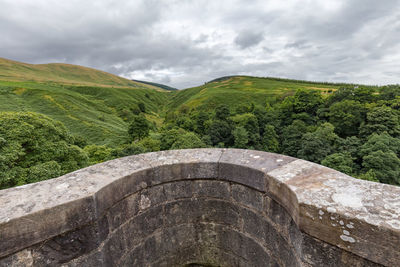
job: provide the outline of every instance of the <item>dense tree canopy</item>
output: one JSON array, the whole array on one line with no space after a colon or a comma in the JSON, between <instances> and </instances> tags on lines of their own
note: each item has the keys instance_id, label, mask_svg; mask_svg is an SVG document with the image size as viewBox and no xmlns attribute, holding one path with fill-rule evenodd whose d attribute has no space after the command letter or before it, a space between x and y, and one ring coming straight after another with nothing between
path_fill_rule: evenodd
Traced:
<instances>
[{"instance_id":1,"label":"dense tree canopy","mask_svg":"<svg viewBox=\"0 0 400 267\"><path fill-rule=\"evenodd\" d=\"M43 115L29 112L0 112L0 188L4 188L38 181L61 175L83 167L87 166L88 162L88 156L82 149L75 144L75 140L62 124Z\"/></svg>"},{"instance_id":2,"label":"dense tree canopy","mask_svg":"<svg viewBox=\"0 0 400 267\"><path fill-rule=\"evenodd\" d=\"M400 108L400 86L381 87L381 91L376 91L372 87L356 86L347 86L333 92L329 95L323 95L317 90L298 90L295 94L286 96L282 98L266 99L264 107L248 103L243 103L236 107L229 107L225 105L217 106L214 111L185 109L185 113L180 113L177 120L167 118L167 122L179 128L196 133L206 145L217 147L232 147L256 149L285 154L319 163L359 178L393 184L400 184L399 177L400 166L399 162L400 150L398 145L400 134L399 112ZM162 139L161 149L168 149L173 146L167 141L165 146Z\"/></svg>"}]
</instances>

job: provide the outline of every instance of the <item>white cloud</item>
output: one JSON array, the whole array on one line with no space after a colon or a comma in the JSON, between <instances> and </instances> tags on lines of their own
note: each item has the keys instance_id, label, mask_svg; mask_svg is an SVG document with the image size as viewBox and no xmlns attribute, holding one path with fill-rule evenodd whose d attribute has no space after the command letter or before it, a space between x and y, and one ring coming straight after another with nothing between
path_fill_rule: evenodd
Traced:
<instances>
[{"instance_id":1,"label":"white cloud","mask_svg":"<svg viewBox=\"0 0 400 267\"><path fill-rule=\"evenodd\" d=\"M373 84L400 83L400 0L388 0L381 2L370 0L305 0L213 1L155 0L119 1L103 0L99 1L11 0L0 0L0 33L3 39L0 43L0 57L34 63L63 62L90 66L120 75L137 79L150 79L155 82L166 82L179 88L194 86L219 76L237 74L279 76L293 78L326 81L360 82Z\"/></svg>"}]
</instances>

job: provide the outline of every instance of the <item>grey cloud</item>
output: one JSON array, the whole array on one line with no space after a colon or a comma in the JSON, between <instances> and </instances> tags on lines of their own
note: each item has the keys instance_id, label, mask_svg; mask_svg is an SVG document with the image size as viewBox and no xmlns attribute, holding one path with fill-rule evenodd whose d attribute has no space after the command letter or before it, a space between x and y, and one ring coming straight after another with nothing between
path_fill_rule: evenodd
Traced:
<instances>
[{"instance_id":1,"label":"grey cloud","mask_svg":"<svg viewBox=\"0 0 400 267\"><path fill-rule=\"evenodd\" d=\"M400 82L400 34L400 0L388 0L383 3L370 0L351 0L325 1L311 0L304 3L274 0L247 1L241 0L230 1L226 0L216 1L201 0L194 2L145 0L116 2L111 0L87 1L12 0L0 0L0 34L2 38L0 45L0 57L32 63L63 62L90 66L129 78L141 77L180 88L195 86L219 76L239 74L333 81L373 83Z\"/></svg>"},{"instance_id":2,"label":"grey cloud","mask_svg":"<svg viewBox=\"0 0 400 267\"><path fill-rule=\"evenodd\" d=\"M263 34L250 31L243 31L239 33L235 39L235 43L243 49L254 46L260 43L263 39Z\"/></svg>"}]
</instances>

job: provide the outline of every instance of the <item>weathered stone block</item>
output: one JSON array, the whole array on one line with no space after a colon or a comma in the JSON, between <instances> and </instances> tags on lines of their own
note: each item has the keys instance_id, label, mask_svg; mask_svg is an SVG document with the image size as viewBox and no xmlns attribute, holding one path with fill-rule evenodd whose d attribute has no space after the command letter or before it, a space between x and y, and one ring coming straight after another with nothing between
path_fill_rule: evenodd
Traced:
<instances>
[{"instance_id":1,"label":"weathered stone block","mask_svg":"<svg viewBox=\"0 0 400 267\"><path fill-rule=\"evenodd\" d=\"M0 257L7 255L11 253L35 244L52 237L77 228L94 220L95 216L93 198L84 198L58 206L32 213L28 213L22 217L14 219L4 223L0 224L0 235L2 242L0 242Z\"/></svg>"},{"instance_id":2,"label":"weathered stone block","mask_svg":"<svg viewBox=\"0 0 400 267\"><path fill-rule=\"evenodd\" d=\"M165 219L166 225L174 225L184 223L207 222L211 222L228 225L239 225L240 219L239 209L233 204L225 201L215 200L189 199L191 200L185 200L169 203L165 205Z\"/></svg>"},{"instance_id":3,"label":"weathered stone block","mask_svg":"<svg viewBox=\"0 0 400 267\"><path fill-rule=\"evenodd\" d=\"M140 197L139 193L135 193L125 198L118 202L114 205L107 211L106 215L111 232L112 231L117 228L122 224L126 222L129 219L136 215L139 211L139 201Z\"/></svg>"},{"instance_id":4,"label":"weathered stone block","mask_svg":"<svg viewBox=\"0 0 400 267\"><path fill-rule=\"evenodd\" d=\"M230 188L229 183L220 181L207 181L202 180L198 181L194 181L192 185L194 194L198 197L207 197L230 200Z\"/></svg>"},{"instance_id":5,"label":"weathered stone block","mask_svg":"<svg viewBox=\"0 0 400 267\"><path fill-rule=\"evenodd\" d=\"M150 208L145 211L134 217L122 226L120 227L123 231L123 236L126 240L127 248L133 248L142 242L148 236L164 225L163 207L158 206Z\"/></svg>"},{"instance_id":6,"label":"weathered stone block","mask_svg":"<svg viewBox=\"0 0 400 267\"><path fill-rule=\"evenodd\" d=\"M180 182L176 182L168 183L163 185L164 191L168 201L179 200L177 199L187 198L191 198L193 195L193 191L192 187L195 181L178 181Z\"/></svg>"},{"instance_id":7,"label":"weathered stone block","mask_svg":"<svg viewBox=\"0 0 400 267\"><path fill-rule=\"evenodd\" d=\"M243 205L261 212L263 211L263 194L253 189L241 185L233 184L231 188L232 192L232 196L235 201Z\"/></svg>"},{"instance_id":8,"label":"weathered stone block","mask_svg":"<svg viewBox=\"0 0 400 267\"><path fill-rule=\"evenodd\" d=\"M33 264L37 266L59 265L89 253L97 248L99 244L99 238L97 230L94 225L87 225L80 229L65 233L45 241L33 247L32 252Z\"/></svg>"}]
</instances>

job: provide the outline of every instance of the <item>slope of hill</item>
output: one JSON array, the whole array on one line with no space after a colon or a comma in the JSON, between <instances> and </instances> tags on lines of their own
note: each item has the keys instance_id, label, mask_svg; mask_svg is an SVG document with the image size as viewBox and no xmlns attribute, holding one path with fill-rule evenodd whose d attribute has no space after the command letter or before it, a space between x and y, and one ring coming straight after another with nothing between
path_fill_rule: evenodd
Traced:
<instances>
[{"instance_id":1,"label":"slope of hill","mask_svg":"<svg viewBox=\"0 0 400 267\"><path fill-rule=\"evenodd\" d=\"M23 82L8 82L0 81L0 111L28 111L41 113L62 122L73 134L83 137L90 143L116 145L127 140L128 137L127 132L129 117L133 115L133 111L138 109L138 103L144 103L146 110L146 115L151 120L157 120L160 108L166 100L167 93L160 92L152 89L144 88L121 88L99 87L80 86L51 83Z\"/></svg>"},{"instance_id":2,"label":"slope of hill","mask_svg":"<svg viewBox=\"0 0 400 267\"><path fill-rule=\"evenodd\" d=\"M84 137L89 143L114 145L126 141L127 135L128 120L137 109L139 103L143 103L146 109L146 116L151 120L159 122L158 116L162 104L166 102L166 91L158 87L125 79L102 71L75 65L63 64L49 64L33 65L0 58L0 111L28 111L41 113L62 122L74 134Z\"/></svg>"},{"instance_id":3,"label":"slope of hill","mask_svg":"<svg viewBox=\"0 0 400 267\"><path fill-rule=\"evenodd\" d=\"M7 81L22 81L45 82L51 82L67 84L73 84L91 86L114 87L123 87L146 88L161 90L159 87L133 81L105 72L94 69L76 65L56 63L46 64L31 64L23 63L2 58L0 58L0 80Z\"/></svg>"},{"instance_id":4,"label":"slope of hill","mask_svg":"<svg viewBox=\"0 0 400 267\"><path fill-rule=\"evenodd\" d=\"M144 104L147 118L158 125L162 124L164 114L184 108L201 108L210 110L223 103L233 109L240 104L253 102L264 106L267 101L293 94L297 89L320 90L325 94L329 94L339 88L341 84L320 83L270 78L262 78L243 76L222 77L200 86L183 90L167 91L168 87L147 82L132 81L104 72L75 65L59 64L31 65L4 59L0 59L0 111L29 111L41 113L60 121L74 134L84 136L89 143L114 145L128 140L127 129L129 120L138 109L140 103Z\"/></svg>"},{"instance_id":5,"label":"slope of hill","mask_svg":"<svg viewBox=\"0 0 400 267\"><path fill-rule=\"evenodd\" d=\"M174 92L168 105L168 109L172 110L176 110L184 106L190 108L203 108L208 109L213 108L222 103L232 107L245 103L253 102L257 104L265 105L266 99L277 97L282 97L293 94L297 89L318 90L327 95L338 89L344 84L309 82L275 78L265 78L245 76L229 76L216 79L201 86Z\"/></svg>"},{"instance_id":6,"label":"slope of hill","mask_svg":"<svg viewBox=\"0 0 400 267\"><path fill-rule=\"evenodd\" d=\"M152 82L137 80L133 80L133 81L141 83L150 85L161 88L162 89L170 91L175 91L179 89L175 88L162 84Z\"/></svg>"}]
</instances>

